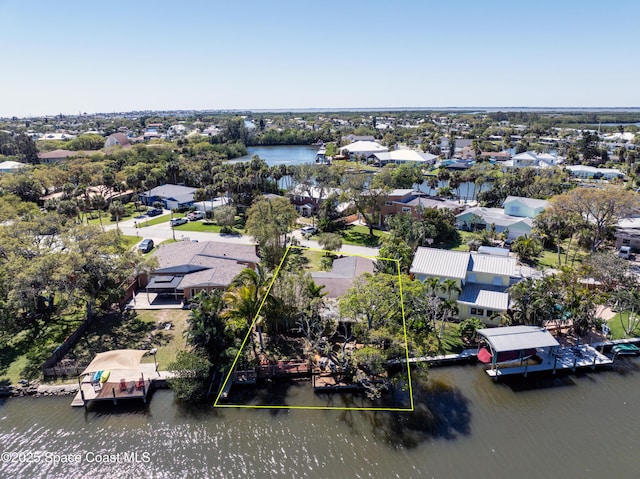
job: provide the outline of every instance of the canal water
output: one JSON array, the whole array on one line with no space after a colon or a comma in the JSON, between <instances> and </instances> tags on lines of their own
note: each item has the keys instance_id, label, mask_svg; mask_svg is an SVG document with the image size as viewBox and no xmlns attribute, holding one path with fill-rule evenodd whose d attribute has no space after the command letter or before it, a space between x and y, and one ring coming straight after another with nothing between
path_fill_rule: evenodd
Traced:
<instances>
[{"instance_id":1,"label":"canal water","mask_svg":"<svg viewBox=\"0 0 640 479\"><path fill-rule=\"evenodd\" d=\"M353 411L212 409L188 409L175 404L172 391L155 391L148 408L105 407L90 411L69 406L72 397L28 398L9 399L0 404L0 442L3 454L0 469L1 478L147 478L459 478L628 478L640 476L640 359L619 360L613 370L553 377L520 379L505 383L493 383L478 365L432 368L424 385L415 384L416 411L412 413ZM297 403L314 394L302 387L287 391ZM53 464L54 459L64 457L75 462ZM338 397L332 398L334 407L344 402Z\"/></svg>"},{"instance_id":2,"label":"canal water","mask_svg":"<svg viewBox=\"0 0 640 479\"><path fill-rule=\"evenodd\" d=\"M313 163L319 147L315 146L297 145L285 145L281 146L267 146L247 147L248 154L233 160L231 162L244 161L249 161L255 154L262 159L270 166L283 164L288 165L295 165L309 163Z\"/></svg>"}]
</instances>

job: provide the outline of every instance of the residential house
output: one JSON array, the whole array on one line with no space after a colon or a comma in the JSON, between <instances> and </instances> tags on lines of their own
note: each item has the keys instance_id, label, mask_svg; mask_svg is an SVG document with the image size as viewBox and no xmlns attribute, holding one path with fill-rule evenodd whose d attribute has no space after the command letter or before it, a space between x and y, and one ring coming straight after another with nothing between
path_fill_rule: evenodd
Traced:
<instances>
[{"instance_id":1,"label":"residential house","mask_svg":"<svg viewBox=\"0 0 640 479\"><path fill-rule=\"evenodd\" d=\"M448 279L454 281L460 292L453 291L449 293L441 290L437 291L438 296L456 301L458 308L458 313L461 320L472 317L476 317L488 324L498 324L500 314L506 311L509 307L509 299L508 288L520 280L521 276L517 269L515 258L499 255L484 254L473 252L465 252L419 247L416 251L410 270L416 280L424 281L430 278L437 278L442 282Z\"/></svg>"},{"instance_id":2,"label":"residential house","mask_svg":"<svg viewBox=\"0 0 640 479\"><path fill-rule=\"evenodd\" d=\"M555 166L562 162L562 159L547 153L538 153L529 151L518 154L503 163L503 166L507 168L519 168L530 167L536 169L543 169Z\"/></svg>"},{"instance_id":3,"label":"residential house","mask_svg":"<svg viewBox=\"0 0 640 479\"><path fill-rule=\"evenodd\" d=\"M374 141L357 141L348 145L341 147L340 151L344 156L348 156L352 159L361 158L367 158L376 153L387 152L388 148Z\"/></svg>"},{"instance_id":4,"label":"residential house","mask_svg":"<svg viewBox=\"0 0 640 479\"><path fill-rule=\"evenodd\" d=\"M620 170L611 168L597 168L592 166L578 165L567 165L565 168L569 171L572 176L581 179L602 179L609 180L621 178L622 179L625 175Z\"/></svg>"},{"instance_id":5,"label":"residential house","mask_svg":"<svg viewBox=\"0 0 640 479\"><path fill-rule=\"evenodd\" d=\"M632 217L620 220L616 226L615 235L615 241L616 239L615 247L617 250L622 246L630 246L634 252L640 252L640 217Z\"/></svg>"},{"instance_id":6,"label":"residential house","mask_svg":"<svg viewBox=\"0 0 640 479\"><path fill-rule=\"evenodd\" d=\"M531 234L533 225L533 219L545 209L549 206L548 201L522 197L510 196L506 198L502 208L474 207L456 215L457 227L462 230L473 231L480 229L484 229L491 230L494 226L497 233L501 233L508 232L507 237L512 239Z\"/></svg>"},{"instance_id":7,"label":"residential house","mask_svg":"<svg viewBox=\"0 0 640 479\"><path fill-rule=\"evenodd\" d=\"M166 185L159 186L140 194L140 199L143 204L151 206L154 202L158 201L163 203L166 209L172 209L192 206L194 202L194 194L196 188L170 184L164 184Z\"/></svg>"},{"instance_id":8,"label":"residential house","mask_svg":"<svg viewBox=\"0 0 640 479\"><path fill-rule=\"evenodd\" d=\"M334 260L331 271L323 271L310 273L316 285L323 286L328 298L338 298L345 294L348 289L353 286L354 280L359 276L365 273L373 274L374 270L374 261L368 258L357 256L345 256Z\"/></svg>"},{"instance_id":9,"label":"residential house","mask_svg":"<svg viewBox=\"0 0 640 479\"><path fill-rule=\"evenodd\" d=\"M410 163L424 165L433 165L437 158L437 156L429 153L425 153L409 149L399 149L394 151L374 153L368 157L376 164L383 166L390 163L397 164Z\"/></svg>"},{"instance_id":10,"label":"residential house","mask_svg":"<svg viewBox=\"0 0 640 479\"><path fill-rule=\"evenodd\" d=\"M98 153L98 151L74 151L61 149L57 149L49 152L38 153L38 157L41 163L52 163L68 159L74 157L86 157L91 154Z\"/></svg>"},{"instance_id":11,"label":"residential house","mask_svg":"<svg viewBox=\"0 0 640 479\"><path fill-rule=\"evenodd\" d=\"M122 146L124 148L128 148L132 145L129 139L124 133L113 133L106 138L104 148L109 148L118 145Z\"/></svg>"},{"instance_id":12,"label":"residential house","mask_svg":"<svg viewBox=\"0 0 640 479\"><path fill-rule=\"evenodd\" d=\"M11 161L4 161L0 163L0 173L14 173L28 166L27 164L21 162Z\"/></svg>"},{"instance_id":13,"label":"residential house","mask_svg":"<svg viewBox=\"0 0 640 479\"><path fill-rule=\"evenodd\" d=\"M226 289L237 275L245 268L255 269L260 260L256 253L256 246L232 243L226 243L209 241L197 242L182 241L159 246L152 255L158 260L158 266L148 277L141 277L141 283L148 292L172 296L178 299L183 297L186 302L201 291L209 291L217 289Z\"/></svg>"},{"instance_id":14,"label":"residential house","mask_svg":"<svg viewBox=\"0 0 640 479\"><path fill-rule=\"evenodd\" d=\"M375 137L371 135L357 135L352 134L342 137L342 141L348 143L353 143L359 141L368 141L372 142L375 141Z\"/></svg>"},{"instance_id":15,"label":"residential house","mask_svg":"<svg viewBox=\"0 0 640 479\"><path fill-rule=\"evenodd\" d=\"M325 200L332 194L338 195L340 191L336 189L313 187L307 188L305 185L299 184L287 192L290 202L301 216L310 217L317 212L321 202ZM347 208L348 204L337 204L337 212L341 212Z\"/></svg>"},{"instance_id":16,"label":"residential house","mask_svg":"<svg viewBox=\"0 0 640 479\"><path fill-rule=\"evenodd\" d=\"M459 212L465 207L457 202L448 200L438 197L433 197L412 189L397 189L391 191L387 196L384 202L380 207L380 218L381 224L385 225L387 217L399 214L409 214L415 219L419 218L422 210L429 208L451 210L454 214Z\"/></svg>"}]
</instances>

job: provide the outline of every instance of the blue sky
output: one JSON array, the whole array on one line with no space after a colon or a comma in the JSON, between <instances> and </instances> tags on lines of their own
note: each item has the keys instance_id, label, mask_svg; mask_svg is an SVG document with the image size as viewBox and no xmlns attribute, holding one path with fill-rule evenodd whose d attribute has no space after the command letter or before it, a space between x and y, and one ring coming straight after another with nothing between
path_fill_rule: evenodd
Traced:
<instances>
[{"instance_id":1,"label":"blue sky","mask_svg":"<svg viewBox=\"0 0 640 479\"><path fill-rule=\"evenodd\" d=\"M308 0L238 1L56 1L0 0L0 116L158 109L246 109L486 106L640 107L640 30L636 24L640 14L640 1L456 0L333 1L312 2Z\"/></svg>"}]
</instances>

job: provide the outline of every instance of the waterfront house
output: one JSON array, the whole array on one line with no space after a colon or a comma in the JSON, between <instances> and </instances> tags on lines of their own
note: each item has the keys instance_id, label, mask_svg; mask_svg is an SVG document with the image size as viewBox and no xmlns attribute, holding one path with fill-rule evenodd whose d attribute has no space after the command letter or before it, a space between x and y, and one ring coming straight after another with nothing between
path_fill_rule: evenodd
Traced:
<instances>
[{"instance_id":1,"label":"waterfront house","mask_svg":"<svg viewBox=\"0 0 640 479\"><path fill-rule=\"evenodd\" d=\"M216 289L226 289L237 275L245 268L255 269L260 260L257 254L255 245L249 245L208 241L199 242L181 241L176 243L164 244L154 250L153 256L158 259L158 267L150 274L148 279L141 278L141 285L146 287L147 292L171 296L177 299L188 300L201 291L210 291Z\"/></svg>"},{"instance_id":2,"label":"waterfront house","mask_svg":"<svg viewBox=\"0 0 640 479\"><path fill-rule=\"evenodd\" d=\"M470 317L477 317L487 324L499 324L498 316L509 308L509 299L508 288L520 280L521 276L516 267L516 258L508 256L446 250L431 248L419 247L416 251L411 267L410 272L416 280L425 281L430 278L437 278L442 282L448 279L454 281L460 292L454 291L450 293L440 290L436 292L439 297L448 298L451 293L451 299L456 301L461 321Z\"/></svg>"},{"instance_id":3,"label":"waterfront house","mask_svg":"<svg viewBox=\"0 0 640 479\"><path fill-rule=\"evenodd\" d=\"M357 141L340 148L341 155L348 156L352 159L368 158L370 156L376 153L387 152L388 148L374 141Z\"/></svg>"},{"instance_id":4,"label":"waterfront house","mask_svg":"<svg viewBox=\"0 0 640 479\"><path fill-rule=\"evenodd\" d=\"M397 164L410 163L424 165L433 165L437 158L437 156L429 153L425 153L409 149L400 149L392 151L374 153L368 157L375 164L382 166L392 163L393 164Z\"/></svg>"}]
</instances>

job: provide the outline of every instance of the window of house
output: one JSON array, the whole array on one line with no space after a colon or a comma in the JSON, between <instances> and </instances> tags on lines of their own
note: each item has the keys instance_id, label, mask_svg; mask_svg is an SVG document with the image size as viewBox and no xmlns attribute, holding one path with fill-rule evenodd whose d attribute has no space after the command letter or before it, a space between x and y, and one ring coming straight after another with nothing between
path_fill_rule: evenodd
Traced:
<instances>
[{"instance_id":1,"label":"window of house","mask_svg":"<svg viewBox=\"0 0 640 479\"><path fill-rule=\"evenodd\" d=\"M502 278L499 276L494 276L493 279L493 285L500 286L502 285Z\"/></svg>"},{"instance_id":2,"label":"window of house","mask_svg":"<svg viewBox=\"0 0 640 479\"><path fill-rule=\"evenodd\" d=\"M519 213L519 206L516 206L512 205L509 210L510 212L510 214L515 214Z\"/></svg>"},{"instance_id":3,"label":"window of house","mask_svg":"<svg viewBox=\"0 0 640 479\"><path fill-rule=\"evenodd\" d=\"M471 307L470 310L470 314L474 316L484 316L484 310L480 308Z\"/></svg>"},{"instance_id":4,"label":"window of house","mask_svg":"<svg viewBox=\"0 0 640 479\"><path fill-rule=\"evenodd\" d=\"M390 201L385 201L385 206L392 206L392 202Z\"/></svg>"},{"instance_id":5,"label":"window of house","mask_svg":"<svg viewBox=\"0 0 640 479\"><path fill-rule=\"evenodd\" d=\"M630 245L631 242L630 239L623 239L622 244L625 245Z\"/></svg>"},{"instance_id":6,"label":"window of house","mask_svg":"<svg viewBox=\"0 0 640 479\"><path fill-rule=\"evenodd\" d=\"M477 282L476 281L476 277L475 273L470 273L467 278L467 281L473 283Z\"/></svg>"},{"instance_id":7,"label":"window of house","mask_svg":"<svg viewBox=\"0 0 640 479\"><path fill-rule=\"evenodd\" d=\"M402 210L403 213L406 213L411 212L411 208L409 207L403 207Z\"/></svg>"}]
</instances>

